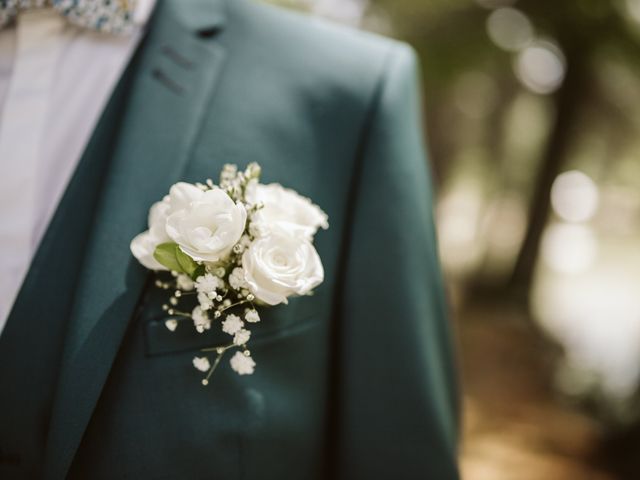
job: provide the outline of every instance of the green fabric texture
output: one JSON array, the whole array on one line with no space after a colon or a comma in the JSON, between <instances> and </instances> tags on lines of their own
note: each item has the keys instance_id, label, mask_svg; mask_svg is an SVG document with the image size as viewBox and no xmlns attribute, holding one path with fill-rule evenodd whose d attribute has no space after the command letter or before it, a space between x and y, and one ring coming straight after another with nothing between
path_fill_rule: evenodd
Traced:
<instances>
[{"instance_id":1,"label":"green fabric texture","mask_svg":"<svg viewBox=\"0 0 640 480\"><path fill-rule=\"evenodd\" d=\"M42 322L46 310L15 306L0 344L0 478L281 479L458 479L456 463L457 393L445 301L434 236L429 175L422 140L415 55L405 44L339 27L247 0L159 0L147 34L129 69L131 79L122 92L122 109L105 115L91 142L102 146L99 152L89 147L80 165L106 156L104 171L78 168L76 196L90 195L75 223L68 201L58 209L65 222L53 222L41 247L57 245L74 258L57 296L65 296L65 306L51 311L57 321ZM224 163L246 164L254 160L263 166L263 182L279 182L313 199L329 214L331 228L316 235L316 246L325 266L325 281L311 297L296 298L287 305L264 310L250 349L258 367L254 375L240 377L230 370L226 357L206 388L190 361L206 339L194 331L171 335L163 329L162 297L145 270L129 253L129 241L145 227L148 209L178 180L194 182L216 177ZM44 288L65 278L56 256L40 254L28 276ZM43 363L56 365L44 373L46 385L18 380L26 357L29 372ZM38 421L30 421L14 412L21 400L29 402L38 398ZM32 292L25 282L22 304L52 299ZM33 329L29 323L35 314L40 318ZM64 331L49 332L48 324Z\"/></svg>"},{"instance_id":2,"label":"green fabric texture","mask_svg":"<svg viewBox=\"0 0 640 480\"><path fill-rule=\"evenodd\" d=\"M42 467L53 394L58 376L63 344L74 296L70 293L76 289L96 206L103 183L102 178L108 164L113 139L117 133L117 120L121 114L130 75L126 73L120 82L70 183L33 261L0 339L0 478L39 478L42 474Z\"/></svg>"}]
</instances>

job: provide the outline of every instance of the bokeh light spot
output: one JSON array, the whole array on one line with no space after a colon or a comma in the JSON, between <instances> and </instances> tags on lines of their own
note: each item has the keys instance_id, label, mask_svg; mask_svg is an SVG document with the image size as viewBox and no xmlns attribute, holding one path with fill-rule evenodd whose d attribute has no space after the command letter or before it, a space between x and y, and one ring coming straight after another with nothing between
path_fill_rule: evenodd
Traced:
<instances>
[{"instance_id":1,"label":"bokeh light spot","mask_svg":"<svg viewBox=\"0 0 640 480\"><path fill-rule=\"evenodd\" d=\"M516 58L515 65L515 71L518 78L525 86L535 93L544 94L548 94L553 92L561 85L564 78L566 69L564 57L559 49L549 42L537 42L523 49Z\"/></svg>"},{"instance_id":2,"label":"bokeh light spot","mask_svg":"<svg viewBox=\"0 0 640 480\"><path fill-rule=\"evenodd\" d=\"M556 214L564 220L571 222L584 222L589 220L593 217L597 210L599 202L599 195L598 188L593 180L588 176L582 172L574 170L563 173L556 178L552 187L551 194L551 200L553 208Z\"/></svg>"},{"instance_id":3,"label":"bokeh light spot","mask_svg":"<svg viewBox=\"0 0 640 480\"><path fill-rule=\"evenodd\" d=\"M526 15L520 11L514 8L507 7L497 9L490 14L487 20L487 32L491 40L499 47L508 51L517 51L523 48L532 42L534 35L533 27L530 21Z\"/></svg>"},{"instance_id":4,"label":"bokeh light spot","mask_svg":"<svg viewBox=\"0 0 640 480\"><path fill-rule=\"evenodd\" d=\"M546 230L542 245L542 254L545 261L552 269L560 273L571 274L585 273L593 264L597 255L597 240L591 228L582 224L554 224Z\"/></svg>"}]
</instances>

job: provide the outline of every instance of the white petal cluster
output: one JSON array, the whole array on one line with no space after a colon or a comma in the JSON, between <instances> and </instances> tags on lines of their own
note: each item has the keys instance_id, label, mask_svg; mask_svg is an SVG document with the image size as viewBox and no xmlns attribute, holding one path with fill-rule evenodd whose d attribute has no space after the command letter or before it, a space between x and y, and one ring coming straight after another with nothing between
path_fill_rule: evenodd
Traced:
<instances>
[{"instance_id":1,"label":"white petal cluster","mask_svg":"<svg viewBox=\"0 0 640 480\"><path fill-rule=\"evenodd\" d=\"M194 367L198 370L202 372L207 372L211 367L211 365L207 357L194 357L192 361Z\"/></svg>"},{"instance_id":2,"label":"white petal cluster","mask_svg":"<svg viewBox=\"0 0 640 480\"><path fill-rule=\"evenodd\" d=\"M244 288L248 288L248 285L246 281L244 269L240 267L235 267L229 276L229 283L231 287L235 290L239 290Z\"/></svg>"},{"instance_id":3,"label":"white petal cluster","mask_svg":"<svg viewBox=\"0 0 640 480\"><path fill-rule=\"evenodd\" d=\"M250 331L245 329L241 329L235 333L233 341L235 345L239 345L238 346L246 344L249 340L251 336L251 332Z\"/></svg>"},{"instance_id":4,"label":"white petal cluster","mask_svg":"<svg viewBox=\"0 0 640 480\"><path fill-rule=\"evenodd\" d=\"M178 323L176 319L170 319L165 321L165 327L169 330L173 332L174 331L177 329Z\"/></svg>"},{"instance_id":5,"label":"white petal cluster","mask_svg":"<svg viewBox=\"0 0 640 480\"><path fill-rule=\"evenodd\" d=\"M197 294L197 296L198 302L202 310L207 311L213 308L214 299L205 293L201 292Z\"/></svg>"},{"instance_id":6,"label":"white petal cluster","mask_svg":"<svg viewBox=\"0 0 640 480\"><path fill-rule=\"evenodd\" d=\"M202 309L199 305L193 309L192 314L192 318L196 329L199 333L203 333L205 330L209 330L211 327L211 321L206 312L202 310Z\"/></svg>"},{"instance_id":7,"label":"white petal cluster","mask_svg":"<svg viewBox=\"0 0 640 480\"><path fill-rule=\"evenodd\" d=\"M293 190L285 188L276 183L266 185L258 183L251 193L250 203L263 205L253 216L252 221L254 228L259 234L264 235L276 229L284 231L300 238L311 240L319 228L328 229L328 216L316 205L309 199L300 195Z\"/></svg>"},{"instance_id":8,"label":"white petal cluster","mask_svg":"<svg viewBox=\"0 0 640 480\"><path fill-rule=\"evenodd\" d=\"M248 355L243 352L237 351L230 360L230 364L232 368L236 372L241 375L249 375L254 373L255 368L256 364L254 360Z\"/></svg>"},{"instance_id":9,"label":"white petal cluster","mask_svg":"<svg viewBox=\"0 0 640 480\"><path fill-rule=\"evenodd\" d=\"M245 312L245 320L250 323L257 323L260 321L260 317L258 312L254 309L246 309Z\"/></svg>"},{"instance_id":10,"label":"white petal cluster","mask_svg":"<svg viewBox=\"0 0 640 480\"><path fill-rule=\"evenodd\" d=\"M198 277L195 282L195 287L198 293L204 294L211 298L215 298L219 289L223 289L225 284L223 280L217 276L210 273L206 273L206 274Z\"/></svg>"},{"instance_id":11,"label":"white petal cluster","mask_svg":"<svg viewBox=\"0 0 640 480\"><path fill-rule=\"evenodd\" d=\"M133 254L140 262L144 266L149 269L158 271L163 270L167 270L167 268L159 263L154 257L154 253L157 246L162 243L170 241L170 239L166 232L165 223L170 206L167 197L163 201L157 202L151 207L148 217L148 230L136 236L131 242L130 247Z\"/></svg>"},{"instance_id":12,"label":"white petal cluster","mask_svg":"<svg viewBox=\"0 0 640 480\"><path fill-rule=\"evenodd\" d=\"M222 331L230 335L234 335L241 330L244 326L244 324L240 317L234 314L230 314L226 316L226 319L222 323Z\"/></svg>"}]
</instances>

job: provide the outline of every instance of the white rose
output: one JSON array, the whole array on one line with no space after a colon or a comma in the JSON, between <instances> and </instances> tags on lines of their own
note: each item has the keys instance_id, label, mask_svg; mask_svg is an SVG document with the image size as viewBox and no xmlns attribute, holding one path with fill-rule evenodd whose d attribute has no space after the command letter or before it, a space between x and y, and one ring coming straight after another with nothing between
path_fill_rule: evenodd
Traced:
<instances>
[{"instance_id":1,"label":"white rose","mask_svg":"<svg viewBox=\"0 0 640 480\"><path fill-rule=\"evenodd\" d=\"M328 215L309 199L300 195L293 190L285 188L278 184L256 184L248 194L248 200L254 204L260 204L264 206L254 214L252 220L252 231L262 236L271 232L275 228L280 228L293 235L310 240L319 228L328 229Z\"/></svg>"},{"instance_id":2,"label":"white rose","mask_svg":"<svg viewBox=\"0 0 640 480\"><path fill-rule=\"evenodd\" d=\"M157 202L151 207L148 217L148 230L136 236L132 241L130 245L131 252L140 262L145 267L152 270L167 270L167 268L160 264L153 256L157 245L171 241L166 232L165 225L168 211L170 207L167 197L162 201Z\"/></svg>"},{"instance_id":3,"label":"white rose","mask_svg":"<svg viewBox=\"0 0 640 480\"><path fill-rule=\"evenodd\" d=\"M197 261L217 262L227 256L243 234L246 221L246 211L242 203L235 203L225 192L218 188L206 191L202 191L196 187L188 189L178 184L171 188L170 197L171 208L166 223L167 233L171 239L179 245L182 251Z\"/></svg>"},{"instance_id":4,"label":"white rose","mask_svg":"<svg viewBox=\"0 0 640 480\"><path fill-rule=\"evenodd\" d=\"M305 295L324 280L324 271L318 253L310 242L301 238L276 232L268 236L257 239L243 255L242 259L245 277L251 291L258 300L270 305L276 305L282 303L287 303L287 297L294 295Z\"/></svg>"}]
</instances>

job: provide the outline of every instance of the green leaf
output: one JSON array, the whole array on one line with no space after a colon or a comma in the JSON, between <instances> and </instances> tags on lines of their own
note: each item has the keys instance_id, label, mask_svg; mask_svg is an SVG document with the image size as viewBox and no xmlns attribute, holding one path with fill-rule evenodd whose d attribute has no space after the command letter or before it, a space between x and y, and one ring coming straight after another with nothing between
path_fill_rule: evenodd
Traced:
<instances>
[{"instance_id":1,"label":"green leaf","mask_svg":"<svg viewBox=\"0 0 640 480\"><path fill-rule=\"evenodd\" d=\"M183 272L191 277L198 267L198 265L190 256L186 254L176 245L175 250L175 255L178 263L182 269Z\"/></svg>"},{"instance_id":2,"label":"green leaf","mask_svg":"<svg viewBox=\"0 0 640 480\"><path fill-rule=\"evenodd\" d=\"M157 246L154 252L154 258L161 264L170 270L181 273L185 273L177 257L176 253L179 249L178 244L171 242L167 243L164 243Z\"/></svg>"}]
</instances>

